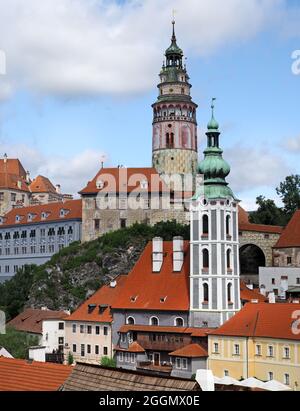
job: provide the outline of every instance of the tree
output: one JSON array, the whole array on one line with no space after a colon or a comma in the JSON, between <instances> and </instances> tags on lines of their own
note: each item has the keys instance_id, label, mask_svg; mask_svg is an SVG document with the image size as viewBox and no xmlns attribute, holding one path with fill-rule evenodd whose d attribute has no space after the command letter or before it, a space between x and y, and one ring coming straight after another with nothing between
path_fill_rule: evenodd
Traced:
<instances>
[{"instance_id":1,"label":"tree","mask_svg":"<svg viewBox=\"0 0 300 411\"><path fill-rule=\"evenodd\" d=\"M72 353L69 351L68 356L68 365L73 365L74 361L74 357Z\"/></svg>"},{"instance_id":2,"label":"tree","mask_svg":"<svg viewBox=\"0 0 300 411\"><path fill-rule=\"evenodd\" d=\"M116 368L116 360L113 359L105 356L103 357L102 357L100 362L101 366L111 368Z\"/></svg>"},{"instance_id":3,"label":"tree","mask_svg":"<svg viewBox=\"0 0 300 411\"><path fill-rule=\"evenodd\" d=\"M23 332L18 331L12 327L7 327L5 334L0 334L0 346L3 346L14 358L23 359L28 359L28 351L29 347L33 346L37 346L39 342L39 337L30 335Z\"/></svg>"},{"instance_id":4,"label":"tree","mask_svg":"<svg viewBox=\"0 0 300 411\"><path fill-rule=\"evenodd\" d=\"M280 197L284 205L284 213L289 220L293 215L300 207L300 175L292 175L287 177L286 177L285 181L280 183L279 187L277 187L276 192Z\"/></svg>"},{"instance_id":5,"label":"tree","mask_svg":"<svg viewBox=\"0 0 300 411\"><path fill-rule=\"evenodd\" d=\"M267 199L263 196L258 196L255 203L259 206L257 211L250 214L250 222L255 224L276 225L284 225L285 222L283 214L280 208L278 208L273 200Z\"/></svg>"}]
</instances>

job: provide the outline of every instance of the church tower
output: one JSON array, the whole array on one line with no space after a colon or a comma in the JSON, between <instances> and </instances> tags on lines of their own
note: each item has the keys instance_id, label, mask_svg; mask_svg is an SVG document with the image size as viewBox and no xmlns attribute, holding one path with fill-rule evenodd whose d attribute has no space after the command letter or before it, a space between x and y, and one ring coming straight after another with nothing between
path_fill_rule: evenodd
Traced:
<instances>
[{"instance_id":1,"label":"church tower","mask_svg":"<svg viewBox=\"0 0 300 411\"><path fill-rule=\"evenodd\" d=\"M171 41L171 46L166 50L164 63L160 73L159 96L157 100L153 105L153 158L152 156L153 167L161 174L196 174L198 158L197 151L197 126L196 113L197 105L193 102L190 94L191 86L187 72L186 67L183 63L183 51L178 47L175 32L175 23L173 20L173 33Z\"/></svg>"},{"instance_id":2,"label":"church tower","mask_svg":"<svg viewBox=\"0 0 300 411\"><path fill-rule=\"evenodd\" d=\"M191 254L190 287L191 304L190 309L191 325L197 327L217 327L221 325L241 309L240 296L239 245L238 228L238 206L239 202L226 182L226 178L230 172L230 167L222 156L223 152L219 144L220 133L219 125L214 116L214 98L212 108L212 118L208 125L207 138L207 147L204 153L205 157L199 166L199 173L204 176L204 184L197 184L197 190L191 204Z\"/></svg>"}]
</instances>

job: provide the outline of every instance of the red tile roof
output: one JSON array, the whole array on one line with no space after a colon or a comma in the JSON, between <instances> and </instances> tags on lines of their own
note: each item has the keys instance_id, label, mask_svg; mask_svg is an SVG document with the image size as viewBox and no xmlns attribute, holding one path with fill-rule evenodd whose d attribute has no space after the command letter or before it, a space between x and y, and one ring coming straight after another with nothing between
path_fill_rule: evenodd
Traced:
<instances>
[{"instance_id":1,"label":"red tile roof","mask_svg":"<svg viewBox=\"0 0 300 411\"><path fill-rule=\"evenodd\" d=\"M79 193L83 195L90 194L97 194L100 192L107 193L111 192L116 193L129 193L133 191L142 193L157 192L162 192L167 191L167 187L157 172L155 168L102 168L97 174L92 181L88 182L87 186ZM147 186L143 189L140 184L145 181L147 182ZM103 188L97 187L97 182L103 182Z\"/></svg>"},{"instance_id":2,"label":"red tile roof","mask_svg":"<svg viewBox=\"0 0 300 411\"><path fill-rule=\"evenodd\" d=\"M187 346L168 354L171 356L178 357L195 358L208 357L208 351L198 344L192 344Z\"/></svg>"},{"instance_id":3,"label":"red tile roof","mask_svg":"<svg viewBox=\"0 0 300 411\"><path fill-rule=\"evenodd\" d=\"M239 207L239 224L248 224L249 222L249 216L248 212L244 210L240 205Z\"/></svg>"},{"instance_id":4,"label":"red tile roof","mask_svg":"<svg viewBox=\"0 0 300 411\"><path fill-rule=\"evenodd\" d=\"M204 328L174 327L151 326L143 325L123 325L118 332L122 333L126 333L130 331L143 332L163 333L166 334L187 334L193 337L206 337L213 329Z\"/></svg>"},{"instance_id":5,"label":"red tile roof","mask_svg":"<svg viewBox=\"0 0 300 411\"><path fill-rule=\"evenodd\" d=\"M40 175L33 180L29 187L31 192L34 193L48 193L57 194L56 188L54 186L48 178Z\"/></svg>"},{"instance_id":6,"label":"red tile roof","mask_svg":"<svg viewBox=\"0 0 300 411\"><path fill-rule=\"evenodd\" d=\"M240 292L241 300L244 302L250 302L254 300L258 300L258 302L268 302L268 299L264 296L256 289L250 290L247 286L242 280L240 283Z\"/></svg>"},{"instance_id":7,"label":"red tile roof","mask_svg":"<svg viewBox=\"0 0 300 411\"><path fill-rule=\"evenodd\" d=\"M28 186L26 182L26 172L18 159L8 159L5 163L4 159L0 159L0 188L5 189L10 189L20 191L24 191L29 192ZM19 181L20 187L18 184Z\"/></svg>"},{"instance_id":8,"label":"red tile roof","mask_svg":"<svg viewBox=\"0 0 300 411\"><path fill-rule=\"evenodd\" d=\"M7 226L15 225L15 226L39 223L43 222L47 223L55 221L63 221L77 219L82 219L82 200L70 200L65 202L54 202L49 204L29 206L30 207L15 208L10 211L4 216L4 220L0 227ZM64 217L59 216L62 209L66 211L66 213ZM34 216L31 221L28 221L28 215L32 214ZM47 216L43 220L42 216L43 211ZM20 217L20 221L16 223L16 218L18 216Z\"/></svg>"},{"instance_id":9,"label":"red tile roof","mask_svg":"<svg viewBox=\"0 0 300 411\"><path fill-rule=\"evenodd\" d=\"M136 342L133 342L127 349L123 349L119 347L117 347L116 346L115 351L122 351L132 353L144 353L145 351L145 350L141 345Z\"/></svg>"},{"instance_id":10,"label":"red tile roof","mask_svg":"<svg viewBox=\"0 0 300 411\"><path fill-rule=\"evenodd\" d=\"M274 248L281 248L300 247L300 210L299 210L295 212L295 213L287 226L280 237L280 238Z\"/></svg>"},{"instance_id":11,"label":"red tile roof","mask_svg":"<svg viewBox=\"0 0 300 411\"><path fill-rule=\"evenodd\" d=\"M281 234L283 231L283 227L278 226L274 226L266 225L255 224L240 222L239 225L239 230L241 231L260 232L268 234Z\"/></svg>"},{"instance_id":12,"label":"red tile roof","mask_svg":"<svg viewBox=\"0 0 300 411\"><path fill-rule=\"evenodd\" d=\"M45 310L33 309L29 308L24 311L9 322L8 325L11 326L20 331L24 331L30 333L42 334L42 324L43 320L61 320L67 317L66 311L59 311Z\"/></svg>"},{"instance_id":13,"label":"red tile roof","mask_svg":"<svg viewBox=\"0 0 300 411\"><path fill-rule=\"evenodd\" d=\"M98 290L95 294L86 301L75 311L67 318L67 321L81 321L105 323L112 323L112 317L110 308L114 301L118 298L120 293L121 293L127 278L127 275L120 275L116 280L116 287L112 287L108 285L105 285ZM99 312L99 305L103 306L103 311ZM89 307L94 308L89 315Z\"/></svg>"},{"instance_id":14,"label":"red tile roof","mask_svg":"<svg viewBox=\"0 0 300 411\"><path fill-rule=\"evenodd\" d=\"M0 391L57 391L70 375L72 371L72 367L70 366L57 364L34 362L31 363L25 360L11 359L0 357Z\"/></svg>"},{"instance_id":15,"label":"red tile roof","mask_svg":"<svg viewBox=\"0 0 300 411\"><path fill-rule=\"evenodd\" d=\"M294 326L297 331L300 331L296 321L299 316L293 318L300 309L300 304L272 304L258 303L260 304L247 303L244 308L217 330L210 333L210 335L245 337L256 337L295 340L300 341L300 334L292 331Z\"/></svg>"},{"instance_id":16,"label":"red tile roof","mask_svg":"<svg viewBox=\"0 0 300 411\"><path fill-rule=\"evenodd\" d=\"M152 241L147 245L140 258L128 276L125 286L120 296L111 308L115 309L150 310L169 311L189 311L189 241L184 241L184 263L181 272L177 273L173 272L173 242L164 242L163 248L164 256L162 267L159 273L152 272ZM164 302L160 302L163 298Z\"/></svg>"}]
</instances>

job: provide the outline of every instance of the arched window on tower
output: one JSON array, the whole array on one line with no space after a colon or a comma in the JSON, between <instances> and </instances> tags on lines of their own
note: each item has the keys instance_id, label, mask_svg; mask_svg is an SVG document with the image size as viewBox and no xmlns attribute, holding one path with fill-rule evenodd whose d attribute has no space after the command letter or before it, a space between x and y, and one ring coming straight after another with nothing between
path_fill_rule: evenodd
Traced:
<instances>
[{"instance_id":1,"label":"arched window on tower","mask_svg":"<svg viewBox=\"0 0 300 411\"><path fill-rule=\"evenodd\" d=\"M153 317L150 318L149 325L154 326L159 326L159 320L158 318L153 316Z\"/></svg>"},{"instance_id":2,"label":"arched window on tower","mask_svg":"<svg viewBox=\"0 0 300 411\"><path fill-rule=\"evenodd\" d=\"M232 301L232 283L229 283L227 286L227 297L228 303L231 303Z\"/></svg>"},{"instance_id":3,"label":"arched window on tower","mask_svg":"<svg viewBox=\"0 0 300 411\"><path fill-rule=\"evenodd\" d=\"M203 286L203 301L206 303L210 302L209 301L209 285L206 283L204 283Z\"/></svg>"},{"instance_id":4,"label":"arched window on tower","mask_svg":"<svg viewBox=\"0 0 300 411\"><path fill-rule=\"evenodd\" d=\"M170 147L173 148L174 148L174 133L171 133L170 142Z\"/></svg>"},{"instance_id":5,"label":"arched window on tower","mask_svg":"<svg viewBox=\"0 0 300 411\"><path fill-rule=\"evenodd\" d=\"M231 235L231 218L228 214L228 216L226 216L226 235L229 236Z\"/></svg>"},{"instance_id":6,"label":"arched window on tower","mask_svg":"<svg viewBox=\"0 0 300 411\"><path fill-rule=\"evenodd\" d=\"M209 268L209 253L208 249L204 249L202 252L203 264L203 268L204 270L208 270Z\"/></svg>"},{"instance_id":7,"label":"arched window on tower","mask_svg":"<svg viewBox=\"0 0 300 411\"><path fill-rule=\"evenodd\" d=\"M230 270L231 268L231 251L229 248L227 251L227 269Z\"/></svg>"},{"instance_id":8,"label":"arched window on tower","mask_svg":"<svg viewBox=\"0 0 300 411\"><path fill-rule=\"evenodd\" d=\"M203 228L203 236L208 236L209 232L209 220L208 215L204 215L202 220Z\"/></svg>"},{"instance_id":9,"label":"arched window on tower","mask_svg":"<svg viewBox=\"0 0 300 411\"><path fill-rule=\"evenodd\" d=\"M166 147L169 148L170 144L170 134L168 133L166 133Z\"/></svg>"}]
</instances>

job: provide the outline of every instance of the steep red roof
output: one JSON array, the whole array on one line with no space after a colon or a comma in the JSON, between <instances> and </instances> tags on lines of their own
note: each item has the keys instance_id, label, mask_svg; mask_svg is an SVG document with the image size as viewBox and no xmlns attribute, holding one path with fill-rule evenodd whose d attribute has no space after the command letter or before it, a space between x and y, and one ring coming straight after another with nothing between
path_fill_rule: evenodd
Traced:
<instances>
[{"instance_id":1,"label":"steep red roof","mask_svg":"<svg viewBox=\"0 0 300 411\"><path fill-rule=\"evenodd\" d=\"M256 337L295 340L300 341L300 334L292 331L294 330L299 331L296 321L299 317L294 317L296 312L300 310L300 305L296 304L272 304L258 303L260 304L247 303L244 308L217 330L210 333L210 335L246 337Z\"/></svg>"},{"instance_id":2,"label":"steep red roof","mask_svg":"<svg viewBox=\"0 0 300 411\"><path fill-rule=\"evenodd\" d=\"M70 366L50 363L30 362L23 360L0 357L0 391L57 391L63 383L64 383L71 373L73 368Z\"/></svg>"},{"instance_id":3,"label":"steep red roof","mask_svg":"<svg viewBox=\"0 0 300 411\"><path fill-rule=\"evenodd\" d=\"M30 224L45 222L46 223L53 221L63 221L77 219L82 219L82 200L70 200L65 202L55 202L42 205L37 205L19 208L15 208L10 211L4 216L4 220L0 227L7 226L15 225L16 226ZM66 210L63 218L60 214L61 210ZM32 221L28 221L28 215L33 215ZM42 213L46 213L46 217L42 219ZM20 218L19 222L17 222L17 216L21 217Z\"/></svg>"},{"instance_id":4,"label":"steep red roof","mask_svg":"<svg viewBox=\"0 0 300 411\"><path fill-rule=\"evenodd\" d=\"M127 349L123 349L119 347L117 347L116 346L115 351L122 351L132 353L144 353L145 351L145 350L141 345L136 342L133 342Z\"/></svg>"},{"instance_id":5,"label":"steep red roof","mask_svg":"<svg viewBox=\"0 0 300 411\"><path fill-rule=\"evenodd\" d=\"M241 206L237 207L239 208L239 224L248 224L249 222L249 215L247 211L242 208Z\"/></svg>"},{"instance_id":6,"label":"steep red roof","mask_svg":"<svg viewBox=\"0 0 300 411\"><path fill-rule=\"evenodd\" d=\"M29 187L31 192L34 193L48 193L57 194L56 188L54 186L48 178L40 175L33 180Z\"/></svg>"},{"instance_id":7,"label":"steep red roof","mask_svg":"<svg viewBox=\"0 0 300 411\"><path fill-rule=\"evenodd\" d=\"M149 332L157 333L172 334L187 334L193 337L206 337L213 329L204 328L176 327L151 326L143 325L123 325L118 332L122 333L126 333L130 331Z\"/></svg>"},{"instance_id":8,"label":"steep red roof","mask_svg":"<svg viewBox=\"0 0 300 411\"><path fill-rule=\"evenodd\" d=\"M123 288L126 281L127 277L126 275L120 275L116 280L116 286L112 287L108 285L105 285L98 290L95 294L86 301L75 311L67 318L67 321L80 321L97 322L112 323L112 317L110 308L113 303L119 296ZM89 305L92 311L89 314ZM100 307L98 306L103 306L99 312Z\"/></svg>"},{"instance_id":9,"label":"steep red roof","mask_svg":"<svg viewBox=\"0 0 300 411\"><path fill-rule=\"evenodd\" d=\"M239 230L242 231L262 232L268 234L281 234L283 231L283 227L277 226L265 225L255 224L240 222L239 225Z\"/></svg>"},{"instance_id":10,"label":"steep red roof","mask_svg":"<svg viewBox=\"0 0 300 411\"><path fill-rule=\"evenodd\" d=\"M268 300L266 297L261 294L260 293L257 289L252 289L254 290L249 289L246 284L242 281L240 283L240 296L242 301L245 302L250 302L254 300L258 300L258 302L267 302Z\"/></svg>"},{"instance_id":11,"label":"steep red roof","mask_svg":"<svg viewBox=\"0 0 300 411\"><path fill-rule=\"evenodd\" d=\"M97 174L92 181L88 182L87 186L79 192L83 195L88 194L98 194L99 192L106 193L112 192L117 193L129 193L133 191L143 193L167 191L167 187L157 172L155 168L102 168ZM146 182L148 183L142 188L141 183ZM102 182L104 186L100 187L97 183Z\"/></svg>"},{"instance_id":12,"label":"steep red roof","mask_svg":"<svg viewBox=\"0 0 300 411\"><path fill-rule=\"evenodd\" d=\"M0 188L5 189L11 189L19 191L24 191L28 192L29 190L28 186L26 182L26 172L18 159L7 159L5 162L4 159L0 159Z\"/></svg>"},{"instance_id":13,"label":"steep red roof","mask_svg":"<svg viewBox=\"0 0 300 411\"><path fill-rule=\"evenodd\" d=\"M120 296L114 303L112 309L154 310L166 311L168 310L181 311L189 311L189 242L185 240L184 247L184 263L181 272L177 273L173 272L173 242L164 242L163 249L164 255L162 267L159 273L152 272L152 241L147 245L140 258L128 276L125 286Z\"/></svg>"},{"instance_id":14,"label":"steep red roof","mask_svg":"<svg viewBox=\"0 0 300 411\"><path fill-rule=\"evenodd\" d=\"M295 212L295 213L287 226L280 237L274 248L283 248L296 247L300 247L300 210L299 210Z\"/></svg>"},{"instance_id":15,"label":"steep red roof","mask_svg":"<svg viewBox=\"0 0 300 411\"><path fill-rule=\"evenodd\" d=\"M187 346L168 354L171 356L178 357L195 358L208 357L208 351L198 344L192 344Z\"/></svg>"},{"instance_id":16,"label":"steep red roof","mask_svg":"<svg viewBox=\"0 0 300 411\"><path fill-rule=\"evenodd\" d=\"M43 320L58 320L63 319L67 317L66 311L57 311L47 310L33 309L29 308L24 311L9 322L8 325L13 327L18 330L27 332L32 333L42 334L42 324Z\"/></svg>"}]
</instances>

